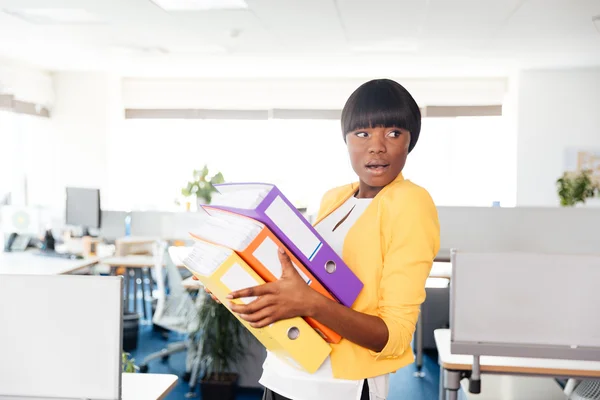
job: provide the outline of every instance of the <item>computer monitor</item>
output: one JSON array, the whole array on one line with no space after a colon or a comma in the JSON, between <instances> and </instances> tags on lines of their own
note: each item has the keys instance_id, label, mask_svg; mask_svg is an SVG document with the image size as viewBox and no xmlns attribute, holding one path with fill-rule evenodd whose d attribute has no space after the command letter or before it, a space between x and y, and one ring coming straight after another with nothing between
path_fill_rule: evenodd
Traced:
<instances>
[{"instance_id":1,"label":"computer monitor","mask_svg":"<svg viewBox=\"0 0 600 400\"><path fill-rule=\"evenodd\" d=\"M101 217L100 190L91 188L66 187L66 224L71 226L82 227L82 236L86 236L90 235L89 229L99 229L101 226Z\"/></svg>"}]
</instances>

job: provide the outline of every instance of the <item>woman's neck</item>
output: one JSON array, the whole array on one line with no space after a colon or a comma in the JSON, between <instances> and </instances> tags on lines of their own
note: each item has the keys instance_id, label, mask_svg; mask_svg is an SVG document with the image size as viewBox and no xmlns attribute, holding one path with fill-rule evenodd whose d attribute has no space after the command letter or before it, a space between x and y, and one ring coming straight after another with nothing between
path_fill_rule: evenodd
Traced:
<instances>
[{"instance_id":1,"label":"woman's neck","mask_svg":"<svg viewBox=\"0 0 600 400\"><path fill-rule=\"evenodd\" d=\"M373 198L384 188L382 187L376 187L370 186L365 183L361 181L359 183L359 188L357 192L355 193L354 197L359 198Z\"/></svg>"}]
</instances>

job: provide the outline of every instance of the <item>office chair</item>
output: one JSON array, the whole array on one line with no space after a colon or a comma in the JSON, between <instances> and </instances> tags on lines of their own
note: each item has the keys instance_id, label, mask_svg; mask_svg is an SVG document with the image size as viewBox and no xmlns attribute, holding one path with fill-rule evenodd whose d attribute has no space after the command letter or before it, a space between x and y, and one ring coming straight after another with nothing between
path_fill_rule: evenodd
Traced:
<instances>
[{"instance_id":1,"label":"office chair","mask_svg":"<svg viewBox=\"0 0 600 400\"><path fill-rule=\"evenodd\" d=\"M147 356L139 366L141 372L147 372L149 368L148 363L156 358L166 362L171 354L187 351L186 364L186 369L184 380L195 382L199 366L197 350L198 346L193 335L199 328L198 311L198 306L182 284L182 278L176 263L180 263L171 256L173 246L166 252L166 243L160 241L155 244L154 252L154 270L157 286L157 307L152 319L153 323L167 330L187 335L185 340L168 344L166 348ZM163 268L163 263L165 266L169 292L166 294L165 275Z\"/></svg>"},{"instance_id":2,"label":"office chair","mask_svg":"<svg viewBox=\"0 0 600 400\"><path fill-rule=\"evenodd\" d=\"M565 392L568 396L568 400L600 400L600 380L595 380L589 379L585 380L573 379L569 379L565 388Z\"/></svg>"}]
</instances>

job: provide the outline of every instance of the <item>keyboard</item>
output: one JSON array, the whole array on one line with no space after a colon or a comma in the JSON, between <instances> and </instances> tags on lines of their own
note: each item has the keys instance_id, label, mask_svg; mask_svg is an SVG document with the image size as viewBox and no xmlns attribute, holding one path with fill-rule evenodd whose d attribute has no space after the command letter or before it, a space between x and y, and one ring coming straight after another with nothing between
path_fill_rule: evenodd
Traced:
<instances>
[{"instance_id":1,"label":"keyboard","mask_svg":"<svg viewBox=\"0 0 600 400\"><path fill-rule=\"evenodd\" d=\"M41 251L34 253L37 255L45 257L59 258L76 260L77 259L83 259L83 256L77 254L67 253L61 253L53 251Z\"/></svg>"}]
</instances>

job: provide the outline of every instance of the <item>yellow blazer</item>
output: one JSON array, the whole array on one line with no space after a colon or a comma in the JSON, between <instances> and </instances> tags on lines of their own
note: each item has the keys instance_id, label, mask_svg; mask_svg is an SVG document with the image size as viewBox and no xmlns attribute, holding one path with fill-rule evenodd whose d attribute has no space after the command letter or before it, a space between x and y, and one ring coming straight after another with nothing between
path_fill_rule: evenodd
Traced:
<instances>
[{"instance_id":1,"label":"yellow blazer","mask_svg":"<svg viewBox=\"0 0 600 400\"><path fill-rule=\"evenodd\" d=\"M348 232L343 247L342 258L365 285L351 309L382 318L389 330L389 339L382 352L376 353L344 339L338 344L332 344L331 360L334 377L341 379L363 379L393 372L413 362L414 358L411 343L419 314L419 308L425 297L425 283L440 245L440 231L437 210L431 197L425 189L407 180L400 174L396 179L381 190ZM358 190L358 182L329 190L323 197L315 225L341 205Z\"/></svg>"}]
</instances>

